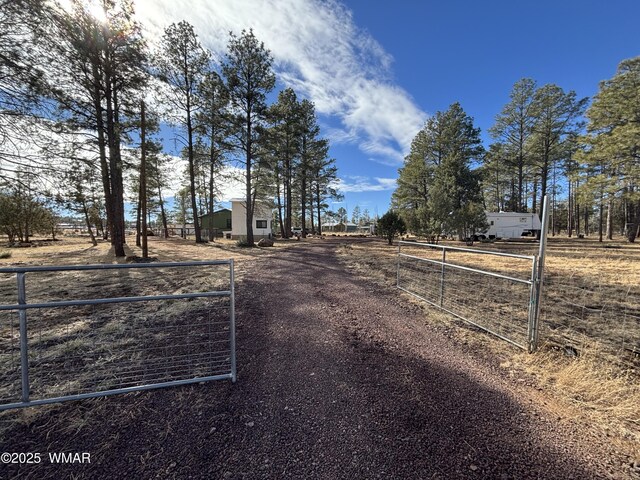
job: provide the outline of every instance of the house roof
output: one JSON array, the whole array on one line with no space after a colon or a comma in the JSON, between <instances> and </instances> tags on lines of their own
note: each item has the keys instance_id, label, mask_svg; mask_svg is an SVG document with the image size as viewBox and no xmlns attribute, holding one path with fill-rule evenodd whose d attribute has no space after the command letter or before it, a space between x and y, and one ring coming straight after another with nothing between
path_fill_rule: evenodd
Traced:
<instances>
[{"instance_id":1,"label":"house roof","mask_svg":"<svg viewBox=\"0 0 640 480\"><path fill-rule=\"evenodd\" d=\"M213 212L214 215L218 213L225 212L231 212L231 210L226 208L222 208L222 209L217 210ZM204 217L208 215L210 215L210 213L206 213L202 215L197 216L200 218Z\"/></svg>"},{"instance_id":2,"label":"house roof","mask_svg":"<svg viewBox=\"0 0 640 480\"><path fill-rule=\"evenodd\" d=\"M350 222L324 222L322 225L327 227L340 225L351 226L359 226L355 224Z\"/></svg>"}]
</instances>

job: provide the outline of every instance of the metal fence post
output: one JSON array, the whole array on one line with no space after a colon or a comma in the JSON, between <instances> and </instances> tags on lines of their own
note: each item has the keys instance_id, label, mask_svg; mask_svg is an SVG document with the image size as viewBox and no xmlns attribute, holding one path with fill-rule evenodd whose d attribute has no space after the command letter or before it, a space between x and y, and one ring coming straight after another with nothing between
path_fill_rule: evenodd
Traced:
<instances>
[{"instance_id":1,"label":"metal fence post","mask_svg":"<svg viewBox=\"0 0 640 480\"><path fill-rule=\"evenodd\" d=\"M398 241L398 245L397 264L397 270L396 287L399 288L400 286L400 263L401 245L401 241Z\"/></svg>"},{"instance_id":2,"label":"metal fence post","mask_svg":"<svg viewBox=\"0 0 640 480\"><path fill-rule=\"evenodd\" d=\"M29 371L28 348L27 325L27 313L26 309L22 308L19 311L20 346L21 370L22 396L22 402L26 403L29 402ZM26 305L26 298L25 273L21 272L16 274L17 275L18 305Z\"/></svg>"},{"instance_id":3,"label":"metal fence post","mask_svg":"<svg viewBox=\"0 0 640 480\"><path fill-rule=\"evenodd\" d=\"M232 382L236 382L237 377L236 360L235 316L235 307L234 262L233 257L230 261L230 327L230 358Z\"/></svg>"},{"instance_id":4,"label":"metal fence post","mask_svg":"<svg viewBox=\"0 0 640 480\"><path fill-rule=\"evenodd\" d=\"M446 252L446 247L443 247L442 256L441 276L440 287L440 305L441 309L443 307L444 295L445 272Z\"/></svg>"},{"instance_id":5,"label":"metal fence post","mask_svg":"<svg viewBox=\"0 0 640 480\"><path fill-rule=\"evenodd\" d=\"M531 268L531 284L529 292L529 305L528 314L527 337L527 349L529 353L534 353L536 346L534 342L535 315L536 309L537 281L537 258L533 258Z\"/></svg>"},{"instance_id":6,"label":"metal fence post","mask_svg":"<svg viewBox=\"0 0 640 480\"><path fill-rule=\"evenodd\" d=\"M543 201L543 205L541 230L538 260L536 271L534 311L531 328L530 352L534 351L538 348L539 328L539 319L541 307L541 298L544 280L544 271L549 219L549 211L548 198L545 194Z\"/></svg>"}]
</instances>

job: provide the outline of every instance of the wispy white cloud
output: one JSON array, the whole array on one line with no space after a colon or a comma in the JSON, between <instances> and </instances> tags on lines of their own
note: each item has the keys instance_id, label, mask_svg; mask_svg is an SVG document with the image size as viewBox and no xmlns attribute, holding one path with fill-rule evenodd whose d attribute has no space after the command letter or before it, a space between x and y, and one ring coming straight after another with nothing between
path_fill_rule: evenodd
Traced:
<instances>
[{"instance_id":1,"label":"wispy white cloud","mask_svg":"<svg viewBox=\"0 0 640 480\"><path fill-rule=\"evenodd\" d=\"M357 192L355 193L382 191L390 191L396 189L396 179L375 177L373 178L361 176L345 176L337 180L332 186L342 193Z\"/></svg>"},{"instance_id":2,"label":"wispy white cloud","mask_svg":"<svg viewBox=\"0 0 640 480\"><path fill-rule=\"evenodd\" d=\"M244 181L244 169L229 165L225 165L222 169L216 176L215 187L217 191L216 196L216 200L220 202L227 202L234 198L243 198L246 194L246 189ZM174 194L182 188L187 187L186 178L181 175L170 175L166 187L168 191ZM167 171L178 172L186 168L186 161L174 155L167 155L166 162Z\"/></svg>"},{"instance_id":3,"label":"wispy white cloud","mask_svg":"<svg viewBox=\"0 0 640 480\"><path fill-rule=\"evenodd\" d=\"M222 59L228 40L228 32L251 28L272 52L280 80L314 102L319 113L338 118L342 127L332 133L334 141L357 142L362 151L374 158L398 165L407 152L412 138L421 127L426 117L407 92L392 82L391 66L393 59L374 38L355 24L350 11L336 0L185 0L135 0L138 14L152 35L158 37L167 25L184 19L194 25L204 45L213 51L217 59Z\"/></svg>"}]
</instances>

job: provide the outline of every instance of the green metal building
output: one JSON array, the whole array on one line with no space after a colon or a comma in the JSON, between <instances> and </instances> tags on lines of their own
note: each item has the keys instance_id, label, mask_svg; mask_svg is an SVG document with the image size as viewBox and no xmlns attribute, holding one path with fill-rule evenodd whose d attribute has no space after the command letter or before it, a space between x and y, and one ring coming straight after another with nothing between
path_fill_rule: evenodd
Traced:
<instances>
[{"instance_id":1,"label":"green metal building","mask_svg":"<svg viewBox=\"0 0 640 480\"><path fill-rule=\"evenodd\" d=\"M230 209L223 208L210 214L206 214L199 217L202 229L212 229L220 231L230 231L232 228L232 213Z\"/></svg>"}]
</instances>

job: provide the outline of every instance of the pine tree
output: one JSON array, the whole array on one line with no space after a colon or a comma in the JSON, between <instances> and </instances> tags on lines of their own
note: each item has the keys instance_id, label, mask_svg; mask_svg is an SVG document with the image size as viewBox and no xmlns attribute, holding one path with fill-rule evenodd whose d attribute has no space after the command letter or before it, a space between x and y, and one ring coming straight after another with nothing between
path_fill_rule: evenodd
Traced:
<instances>
[{"instance_id":1,"label":"pine tree","mask_svg":"<svg viewBox=\"0 0 640 480\"><path fill-rule=\"evenodd\" d=\"M228 148L226 141L229 131L229 124L227 119L229 103L229 94L223 80L218 73L212 71L206 73L203 80L199 86L199 94L202 101L202 109L195 115L201 128L200 141L208 145L208 153L203 159L206 166L207 186L206 196L207 200L207 211L211 216L215 210L216 184L217 179L224 165L224 158ZM209 229L209 241L214 241L214 230Z\"/></svg>"},{"instance_id":2,"label":"pine tree","mask_svg":"<svg viewBox=\"0 0 640 480\"><path fill-rule=\"evenodd\" d=\"M515 203L516 211L525 212L527 207L525 200L525 173L530 162L530 154L528 150L529 139L532 134L535 120L534 103L534 95L536 88L535 80L524 78L515 83L510 94L510 102L505 105L500 113L496 117L496 122L490 131L494 139L498 140L505 146L508 160L508 166L513 169L515 188Z\"/></svg>"},{"instance_id":3,"label":"pine tree","mask_svg":"<svg viewBox=\"0 0 640 480\"><path fill-rule=\"evenodd\" d=\"M165 82L169 88L165 97L168 102L175 110L172 120L182 126L186 132L185 145L187 155L191 204L194 226L196 243L203 242L198 216L196 186L196 173L194 144L197 130L196 115L202 107L202 100L198 95L200 86L210 66L210 53L202 47L192 26L185 20L166 28L162 38L160 50L155 60L159 78Z\"/></svg>"},{"instance_id":4,"label":"pine tree","mask_svg":"<svg viewBox=\"0 0 640 480\"><path fill-rule=\"evenodd\" d=\"M124 256L125 230L123 172L124 166L121 147L128 128L127 117L132 116L138 102L139 92L147 82L146 65L146 46L142 37L140 25L135 21L132 0L122 0L106 2L102 5L105 10L103 19L96 19L84 3L74 0L72 13L61 10L54 10L51 17L53 32L40 40L52 63L56 65L56 72L45 72L48 77L46 93L66 116L67 124L75 131L83 129L96 132L88 141L97 143L99 162L102 178L108 225L116 256Z\"/></svg>"},{"instance_id":5,"label":"pine tree","mask_svg":"<svg viewBox=\"0 0 640 480\"><path fill-rule=\"evenodd\" d=\"M225 63L222 68L229 92L231 111L231 132L234 138L234 148L244 154L246 198L246 213L247 245L254 246L253 225L253 212L258 191L253 181L254 169L259 169L258 152L261 130L265 122L266 112L266 96L275 86L275 76L271 67L273 60L269 51L255 36L252 30L243 31L239 37L231 34Z\"/></svg>"},{"instance_id":6,"label":"pine tree","mask_svg":"<svg viewBox=\"0 0 640 480\"><path fill-rule=\"evenodd\" d=\"M601 82L599 90L586 114L588 121L588 134L583 140L585 148L584 159L590 169L603 170L602 183L599 188L619 198L621 203L626 206L625 229L629 242L634 242L640 233L640 56L621 62L614 77L609 80Z\"/></svg>"},{"instance_id":7,"label":"pine tree","mask_svg":"<svg viewBox=\"0 0 640 480\"><path fill-rule=\"evenodd\" d=\"M293 191L294 177L300 162L302 108L293 89L287 88L279 93L277 102L268 109L268 114L271 126L268 131L268 137L269 149L272 155L271 167L273 171L276 190L275 194L282 237L287 238L291 235L293 210Z\"/></svg>"},{"instance_id":8,"label":"pine tree","mask_svg":"<svg viewBox=\"0 0 640 480\"><path fill-rule=\"evenodd\" d=\"M551 173L556 165L567 157L570 152L567 141L575 136L583 125L579 120L583 114L587 103L587 98L577 100L575 92L571 91L566 93L559 87L552 84L547 84L535 91L533 102L533 114L535 118L532 127L532 134L529 140L532 166L535 170L535 175L540 181L539 209L542 208L543 198L546 196ZM535 211L536 200L533 203Z\"/></svg>"},{"instance_id":9,"label":"pine tree","mask_svg":"<svg viewBox=\"0 0 640 480\"><path fill-rule=\"evenodd\" d=\"M444 155L440 164L435 172L428 206L434 221L441 224L445 232L457 232L458 239L472 238L476 231L486 228L486 216L484 211L480 183L480 173L471 170L470 163L481 159L484 152L480 138L480 129L473 127L473 119L464 112L459 103L455 103L443 114L439 116L439 125L442 130L443 149Z\"/></svg>"},{"instance_id":10,"label":"pine tree","mask_svg":"<svg viewBox=\"0 0 640 480\"><path fill-rule=\"evenodd\" d=\"M306 218L309 211L311 217L313 230L313 181L319 179L315 174L317 165L323 166L328 158L329 141L320 137L320 130L315 112L315 105L310 101L305 99L301 102L300 109L301 113L300 118L299 149L300 160L296 175L296 179L299 192L302 234L305 238L307 234ZM324 181L327 182L327 176L330 172L325 164L324 169Z\"/></svg>"}]
</instances>

